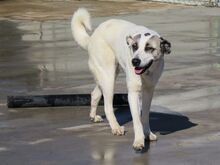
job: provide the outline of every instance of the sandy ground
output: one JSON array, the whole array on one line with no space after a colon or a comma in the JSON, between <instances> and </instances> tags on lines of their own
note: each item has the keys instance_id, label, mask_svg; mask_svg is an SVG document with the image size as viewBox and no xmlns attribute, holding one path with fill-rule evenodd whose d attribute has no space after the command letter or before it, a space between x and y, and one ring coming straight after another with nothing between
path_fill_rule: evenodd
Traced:
<instances>
[{"instance_id":1,"label":"sandy ground","mask_svg":"<svg viewBox=\"0 0 220 165\"><path fill-rule=\"evenodd\" d=\"M9 18L18 19L34 20L69 19L69 18L77 8L81 7L85 7L89 9L93 16L107 16L130 13L135 13L142 12L148 9L165 8L172 8L181 5L174 5L163 3L156 3L139 1L133 2L113 2L107 1L87 0L69 0L67 1L53 0L3 0L0 3L0 13L1 17L5 17Z\"/></svg>"},{"instance_id":2,"label":"sandy ground","mask_svg":"<svg viewBox=\"0 0 220 165\"><path fill-rule=\"evenodd\" d=\"M0 163L6 165L83 165L87 164L128 165L219 165L220 141L220 101L220 14L218 8L190 7L166 8L144 10L140 13L122 15L116 16L100 17L94 16L92 20L94 28L104 21L110 18L118 18L128 20L138 24L144 25L157 31L172 43L172 54L165 57L165 70L156 89L151 110L150 120L152 131L158 135L159 139L156 143L146 143L146 151L139 155L132 150L133 130L130 113L128 107L115 107L115 112L120 124L124 125L127 132L125 136L113 136L106 120L102 123L98 124L91 123L88 117L90 107L70 107L11 109L6 108L6 96L11 95L52 94L85 93L90 93L94 86L94 81L89 71L87 61L87 52L78 47L73 40L70 29L70 20L65 18L71 16L72 10L61 18L55 11L53 15L43 15L34 13L49 9L41 7L29 8L30 15L18 7L8 9L19 10L9 17L14 19L8 19L1 14L0 25ZM122 71L116 81L116 92L126 92L125 76ZM0 8L8 2L15 3L12 1L1 1ZM99 107L99 114L104 116L103 107ZM87 6L91 11L98 6ZM114 3L109 3L109 7L113 8ZM50 18L56 20L46 20Z\"/></svg>"}]
</instances>

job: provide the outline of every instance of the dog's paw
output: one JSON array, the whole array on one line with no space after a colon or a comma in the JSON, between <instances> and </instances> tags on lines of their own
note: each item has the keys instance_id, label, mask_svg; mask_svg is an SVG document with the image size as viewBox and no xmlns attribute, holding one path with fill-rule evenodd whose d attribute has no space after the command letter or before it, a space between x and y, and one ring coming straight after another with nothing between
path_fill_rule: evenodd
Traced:
<instances>
[{"instance_id":1,"label":"dog's paw","mask_svg":"<svg viewBox=\"0 0 220 165\"><path fill-rule=\"evenodd\" d=\"M134 150L138 152L142 152L145 148L145 139L144 138L140 138L142 139L135 140L133 144L133 146Z\"/></svg>"},{"instance_id":2,"label":"dog's paw","mask_svg":"<svg viewBox=\"0 0 220 165\"><path fill-rule=\"evenodd\" d=\"M150 131L151 132L146 135L146 140L153 141L157 141L157 136L153 133Z\"/></svg>"},{"instance_id":3,"label":"dog's paw","mask_svg":"<svg viewBox=\"0 0 220 165\"><path fill-rule=\"evenodd\" d=\"M115 135L121 136L125 134L124 126L118 126L117 128L113 128L112 130L112 134Z\"/></svg>"},{"instance_id":4,"label":"dog's paw","mask_svg":"<svg viewBox=\"0 0 220 165\"><path fill-rule=\"evenodd\" d=\"M98 123L103 122L103 118L101 116L97 115L93 117L90 117L90 120L95 123Z\"/></svg>"}]
</instances>

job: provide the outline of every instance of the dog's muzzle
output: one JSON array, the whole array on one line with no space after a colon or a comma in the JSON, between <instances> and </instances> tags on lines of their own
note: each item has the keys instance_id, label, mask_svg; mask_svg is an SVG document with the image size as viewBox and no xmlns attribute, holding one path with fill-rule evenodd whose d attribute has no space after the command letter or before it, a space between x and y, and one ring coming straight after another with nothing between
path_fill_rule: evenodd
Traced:
<instances>
[{"instance_id":1,"label":"dog's muzzle","mask_svg":"<svg viewBox=\"0 0 220 165\"><path fill-rule=\"evenodd\" d=\"M143 67L139 67L139 66L141 62L141 60L138 66L136 66L133 64L133 60L134 60L133 58L132 63L135 68L135 72L137 75L141 75L142 74L149 68L151 68L149 67L153 64L153 60L150 60L148 64Z\"/></svg>"},{"instance_id":2,"label":"dog's muzzle","mask_svg":"<svg viewBox=\"0 0 220 165\"><path fill-rule=\"evenodd\" d=\"M141 61L141 60L137 58L133 58L135 59L132 59L132 64L134 67L138 67L140 65Z\"/></svg>"}]
</instances>

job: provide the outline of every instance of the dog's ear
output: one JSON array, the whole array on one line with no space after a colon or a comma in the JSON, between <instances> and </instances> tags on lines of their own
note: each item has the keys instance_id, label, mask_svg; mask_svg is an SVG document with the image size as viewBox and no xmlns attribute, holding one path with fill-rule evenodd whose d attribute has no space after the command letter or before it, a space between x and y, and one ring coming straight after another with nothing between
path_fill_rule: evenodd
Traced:
<instances>
[{"instance_id":1,"label":"dog's ear","mask_svg":"<svg viewBox=\"0 0 220 165\"><path fill-rule=\"evenodd\" d=\"M160 44L161 52L164 54L170 54L171 52L171 43L163 38L161 37L160 36L161 43Z\"/></svg>"},{"instance_id":2,"label":"dog's ear","mask_svg":"<svg viewBox=\"0 0 220 165\"><path fill-rule=\"evenodd\" d=\"M126 42L128 46L131 46L134 42L133 38L131 36L127 36L126 38Z\"/></svg>"}]
</instances>

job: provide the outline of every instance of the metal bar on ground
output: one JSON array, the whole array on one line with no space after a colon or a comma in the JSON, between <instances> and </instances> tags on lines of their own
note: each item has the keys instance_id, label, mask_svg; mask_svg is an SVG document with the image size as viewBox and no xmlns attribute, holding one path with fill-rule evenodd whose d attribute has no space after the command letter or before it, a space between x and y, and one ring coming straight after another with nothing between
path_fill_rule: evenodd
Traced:
<instances>
[{"instance_id":1,"label":"metal bar on ground","mask_svg":"<svg viewBox=\"0 0 220 165\"><path fill-rule=\"evenodd\" d=\"M16 96L8 96L7 99L7 104L8 108L22 108L41 107L50 107L69 106L89 106L90 104L91 98L90 94L67 94L65 95L44 95ZM115 94L113 104L117 106L118 105L127 105L128 103L127 94ZM104 105L103 98L102 98L99 103L99 105Z\"/></svg>"}]
</instances>

